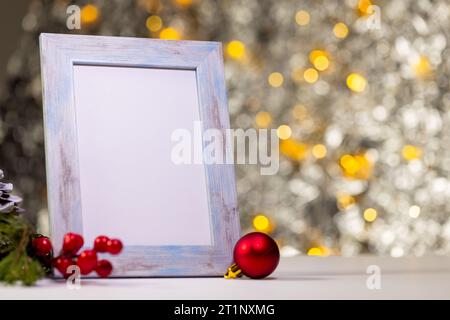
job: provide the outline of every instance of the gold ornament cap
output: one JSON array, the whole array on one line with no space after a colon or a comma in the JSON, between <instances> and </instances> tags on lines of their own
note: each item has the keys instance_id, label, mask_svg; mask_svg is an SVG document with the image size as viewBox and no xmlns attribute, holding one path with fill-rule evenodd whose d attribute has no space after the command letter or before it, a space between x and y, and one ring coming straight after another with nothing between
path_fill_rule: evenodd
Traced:
<instances>
[{"instance_id":1,"label":"gold ornament cap","mask_svg":"<svg viewBox=\"0 0 450 320\"><path fill-rule=\"evenodd\" d=\"M236 263L234 263L229 267L228 267L227 271L224 275L224 278L227 279L232 279L240 277L243 275L241 270Z\"/></svg>"}]
</instances>

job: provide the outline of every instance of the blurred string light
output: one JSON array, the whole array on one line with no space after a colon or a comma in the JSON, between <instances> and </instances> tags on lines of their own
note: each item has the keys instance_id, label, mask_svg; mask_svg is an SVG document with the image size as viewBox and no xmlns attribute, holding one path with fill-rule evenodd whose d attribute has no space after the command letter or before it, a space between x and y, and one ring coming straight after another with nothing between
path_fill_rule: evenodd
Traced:
<instances>
[{"instance_id":1,"label":"blurred string light","mask_svg":"<svg viewBox=\"0 0 450 320\"><path fill-rule=\"evenodd\" d=\"M176 4L180 6L185 7L191 6L194 2L194 0L173 0Z\"/></svg>"},{"instance_id":2,"label":"blurred string light","mask_svg":"<svg viewBox=\"0 0 450 320\"><path fill-rule=\"evenodd\" d=\"M360 93L364 91L367 85L367 80L360 74L356 73L352 73L347 76L346 83L349 89L355 92Z\"/></svg>"},{"instance_id":3,"label":"blurred string light","mask_svg":"<svg viewBox=\"0 0 450 320\"><path fill-rule=\"evenodd\" d=\"M312 151L313 156L317 159L321 159L326 157L327 153L327 149L325 145L321 144L317 144L313 146Z\"/></svg>"},{"instance_id":4,"label":"blurred string light","mask_svg":"<svg viewBox=\"0 0 450 320\"><path fill-rule=\"evenodd\" d=\"M358 179L362 179L364 180L369 179L372 173L373 165L369 158L364 154L358 154L354 155L346 154L341 157L339 162L345 176L351 178Z\"/></svg>"},{"instance_id":5,"label":"blurred string light","mask_svg":"<svg viewBox=\"0 0 450 320\"><path fill-rule=\"evenodd\" d=\"M355 198L352 196L348 194L344 193L338 193L337 198L337 205L339 209L344 210L345 210L353 206L356 202Z\"/></svg>"},{"instance_id":6,"label":"blurred string light","mask_svg":"<svg viewBox=\"0 0 450 320\"><path fill-rule=\"evenodd\" d=\"M81 10L80 15L81 23L84 25L88 25L94 23L98 20L99 16L99 10L95 5L91 4L86 4L88 5L83 6Z\"/></svg>"},{"instance_id":7,"label":"blurred string light","mask_svg":"<svg viewBox=\"0 0 450 320\"><path fill-rule=\"evenodd\" d=\"M269 112L263 111L261 111L257 113L255 118L256 126L260 128L265 128L269 127L272 122L272 117Z\"/></svg>"},{"instance_id":8,"label":"blurred string light","mask_svg":"<svg viewBox=\"0 0 450 320\"><path fill-rule=\"evenodd\" d=\"M277 130L277 134L280 139L285 140L289 139L291 137L292 133L292 132L291 128L287 125L280 125Z\"/></svg>"},{"instance_id":9,"label":"blurred string light","mask_svg":"<svg viewBox=\"0 0 450 320\"><path fill-rule=\"evenodd\" d=\"M229 57L236 60L242 60L245 56L246 51L245 46L241 41L236 40L232 40L227 44L226 48L226 52Z\"/></svg>"},{"instance_id":10,"label":"blurred string light","mask_svg":"<svg viewBox=\"0 0 450 320\"><path fill-rule=\"evenodd\" d=\"M342 22L338 22L340 23L336 23L333 29L333 32L336 37L340 39L343 39L347 37L349 30L346 24Z\"/></svg>"},{"instance_id":11,"label":"blurred string light","mask_svg":"<svg viewBox=\"0 0 450 320\"><path fill-rule=\"evenodd\" d=\"M323 246L319 246L321 247L312 247L307 251L307 255L312 256L318 256L325 257L330 255L330 251L327 247Z\"/></svg>"},{"instance_id":12,"label":"blurred string light","mask_svg":"<svg viewBox=\"0 0 450 320\"><path fill-rule=\"evenodd\" d=\"M358 11L361 16L366 16L372 14L371 7L373 5L372 1L368 0L359 0L357 5Z\"/></svg>"},{"instance_id":13,"label":"blurred string light","mask_svg":"<svg viewBox=\"0 0 450 320\"><path fill-rule=\"evenodd\" d=\"M318 71L313 68L309 68L305 70L303 74L304 78L304 79L306 82L311 84L316 82L318 80L319 76Z\"/></svg>"},{"instance_id":14,"label":"blurred string light","mask_svg":"<svg viewBox=\"0 0 450 320\"><path fill-rule=\"evenodd\" d=\"M161 38L159 39L168 40L179 40L181 39L181 35L179 31L173 27L168 27L163 29L162 29L159 36Z\"/></svg>"},{"instance_id":15,"label":"blurred string light","mask_svg":"<svg viewBox=\"0 0 450 320\"><path fill-rule=\"evenodd\" d=\"M295 19L296 23L301 26L305 26L309 24L310 22L310 15L307 11L303 10L300 10L296 12Z\"/></svg>"},{"instance_id":16,"label":"blurred string light","mask_svg":"<svg viewBox=\"0 0 450 320\"><path fill-rule=\"evenodd\" d=\"M322 71L326 70L329 66L329 59L328 54L326 51L320 50L314 50L310 53L309 58L310 62L312 63L317 70Z\"/></svg>"},{"instance_id":17,"label":"blurred string light","mask_svg":"<svg viewBox=\"0 0 450 320\"><path fill-rule=\"evenodd\" d=\"M276 88L281 86L283 84L284 80L284 79L283 75L279 72L272 72L268 77L268 82L270 85L271 86Z\"/></svg>"},{"instance_id":18,"label":"blurred string light","mask_svg":"<svg viewBox=\"0 0 450 320\"><path fill-rule=\"evenodd\" d=\"M156 32L160 30L161 29L163 25L163 21L162 20L159 16L155 15L151 15L153 16L149 16L146 21L146 26L148 30L152 32Z\"/></svg>"},{"instance_id":19,"label":"blurred string light","mask_svg":"<svg viewBox=\"0 0 450 320\"><path fill-rule=\"evenodd\" d=\"M402 151L401 152L404 159L409 161L418 159L420 158L422 154L422 150L418 147L411 145L405 145L402 149Z\"/></svg>"},{"instance_id":20,"label":"blurred string light","mask_svg":"<svg viewBox=\"0 0 450 320\"><path fill-rule=\"evenodd\" d=\"M427 57L423 55L419 57L415 63L413 63L413 70L416 76L421 79L430 79L432 75L432 70L431 65L428 58Z\"/></svg>"},{"instance_id":21,"label":"blurred string light","mask_svg":"<svg viewBox=\"0 0 450 320\"><path fill-rule=\"evenodd\" d=\"M364 211L363 215L364 219L368 222L372 222L376 220L377 218L378 213L377 212L374 208L368 208Z\"/></svg>"},{"instance_id":22,"label":"blurred string light","mask_svg":"<svg viewBox=\"0 0 450 320\"><path fill-rule=\"evenodd\" d=\"M408 213L411 218L418 218L420 214L421 210L420 206L414 205L410 207Z\"/></svg>"},{"instance_id":23,"label":"blurred string light","mask_svg":"<svg viewBox=\"0 0 450 320\"><path fill-rule=\"evenodd\" d=\"M317 70L322 71L326 70L327 69L329 65L329 61L327 57L325 56L320 56L314 60L314 65Z\"/></svg>"},{"instance_id":24,"label":"blurred string light","mask_svg":"<svg viewBox=\"0 0 450 320\"><path fill-rule=\"evenodd\" d=\"M300 142L293 139L289 139L285 140L280 141L280 152L285 156L295 161L300 161L306 158L306 157L308 153L308 146L305 144Z\"/></svg>"},{"instance_id":25,"label":"blurred string light","mask_svg":"<svg viewBox=\"0 0 450 320\"><path fill-rule=\"evenodd\" d=\"M264 232L268 232L272 231L272 227L269 218L262 214L258 214L258 215L254 217L253 222L253 226L256 231Z\"/></svg>"}]
</instances>

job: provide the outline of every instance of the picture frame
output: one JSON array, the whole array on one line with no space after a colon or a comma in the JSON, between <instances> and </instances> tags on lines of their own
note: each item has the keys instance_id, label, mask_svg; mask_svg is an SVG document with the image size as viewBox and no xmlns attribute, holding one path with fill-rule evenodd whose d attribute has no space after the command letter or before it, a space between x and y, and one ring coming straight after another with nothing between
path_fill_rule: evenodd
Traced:
<instances>
[{"instance_id":1,"label":"picture frame","mask_svg":"<svg viewBox=\"0 0 450 320\"><path fill-rule=\"evenodd\" d=\"M86 248L92 247L95 236L103 234L121 239L125 248L119 256L108 256L114 266L113 277L221 276L232 261L232 251L240 232L234 169L232 164L199 164L177 165L169 162L170 131L181 127L192 128L192 122L200 122L202 132L210 128L223 132L230 127L227 104L221 43L201 41L176 41L120 37L73 35L42 33L40 43L48 199L51 239L58 249L67 231L84 235ZM228 147L222 142L224 150Z\"/></svg>"}]
</instances>

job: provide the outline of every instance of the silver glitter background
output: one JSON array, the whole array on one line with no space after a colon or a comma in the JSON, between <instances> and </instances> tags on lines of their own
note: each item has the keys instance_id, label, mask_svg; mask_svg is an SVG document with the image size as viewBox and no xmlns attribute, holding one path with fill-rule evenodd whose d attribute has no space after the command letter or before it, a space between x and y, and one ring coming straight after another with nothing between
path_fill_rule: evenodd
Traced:
<instances>
[{"instance_id":1,"label":"silver glitter background","mask_svg":"<svg viewBox=\"0 0 450 320\"><path fill-rule=\"evenodd\" d=\"M0 103L0 166L25 201L23 205L32 221L45 230L46 210L45 175L38 37L41 32L76 33L159 38L162 30L148 31L148 16L160 16L163 30L174 32L182 39L223 41L230 113L233 128L244 128L289 126L292 132L289 138L281 141L279 174L261 177L258 165L236 165L239 201L244 232L257 228L269 233L279 242L283 254L351 255L373 253L395 256L410 255L445 254L450 251L450 129L449 57L450 25L450 2L443 0L344 1L240 0L112 1L33 1L22 23L24 35L7 65L8 77ZM71 31L66 28L66 7L72 3L82 7L90 3L98 9L98 15L90 23L85 10L82 29ZM320 65L310 56L313 50L320 50L329 65ZM338 33L339 38L333 31L337 23L345 23L349 34ZM305 80L305 69L314 76ZM357 74L357 80L351 82L350 74Z\"/></svg>"}]
</instances>

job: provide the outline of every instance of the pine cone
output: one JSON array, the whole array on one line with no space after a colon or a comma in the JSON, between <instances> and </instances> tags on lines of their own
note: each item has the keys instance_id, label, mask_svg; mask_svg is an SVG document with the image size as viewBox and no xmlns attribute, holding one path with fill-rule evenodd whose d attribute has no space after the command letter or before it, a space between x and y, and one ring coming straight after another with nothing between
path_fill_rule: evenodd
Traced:
<instances>
[{"instance_id":1,"label":"pine cone","mask_svg":"<svg viewBox=\"0 0 450 320\"><path fill-rule=\"evenodd\" d=\"M13 189L13 185L10 183L6 183L0 182L0 214L5 213L10 213L14 212L19 213L24 211L20 208L18 204L22 202L22 199L19 197L11 194L11 193ZM2 170L0 168L0 179L3 179L4 175Z\"/></svg>"}]
</instances>

